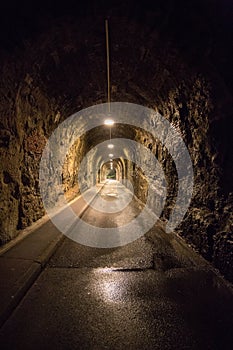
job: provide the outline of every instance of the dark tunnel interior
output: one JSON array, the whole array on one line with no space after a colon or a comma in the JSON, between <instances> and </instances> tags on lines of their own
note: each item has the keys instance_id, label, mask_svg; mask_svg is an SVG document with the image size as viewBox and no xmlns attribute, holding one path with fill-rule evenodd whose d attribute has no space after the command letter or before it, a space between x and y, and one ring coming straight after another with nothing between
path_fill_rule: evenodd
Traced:
<instances>
[{"instance_id":1,"label":"dark tunnel interior","mask_svg":"<svg viewBox=\"0 0 233 350\"><path fill-rule=\"evenodd\" d=\"M194 188L190 207L176 231L229 280L233 282L233 165L232 158L233 142L232 47L233 5L231 0L180 1L163 0L136 2L131 0L123 1L19 1L9 0L0 4L0 149L0 191L1 195L0 218L0 240L1 246L20 235L21 231L46 214L40 195L39 178L40 159L47 140L60 123L73 114L91 106L107 102L106 56L104 20L109 20L111 91L111 102L127 102L150 108L164 116L182 136L192 160L194 176ZM162 221L168 219L177 195L178 178L175 164L166 147L149 132L139 127L118 123L112 129L111 138L123 138L133 140L143 145L154 154L163 169L167 184L166 204L161 217ZM81 161L92 148L109 139L109 128L98 126L84 133L71 147L64 164L62 176L65 194L70 199L81 192L76 178ZM121 178L122 174L132 181L136 196L145 203L147 195L148 184L141 168L126 159L114 159L115 176ZM88 174L92 174L94 163L88 162ZM106 163L102 170L104 178L110 164ZM100 181L101 173L93 177L93 183Z\"/></svg>"}]
</instances>

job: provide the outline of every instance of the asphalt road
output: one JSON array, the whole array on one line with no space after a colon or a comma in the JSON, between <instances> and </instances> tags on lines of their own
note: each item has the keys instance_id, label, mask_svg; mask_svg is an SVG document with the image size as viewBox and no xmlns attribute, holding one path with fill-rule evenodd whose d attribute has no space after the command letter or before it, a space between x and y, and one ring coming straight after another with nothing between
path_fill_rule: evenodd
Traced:
<instances>
[{"instance_id":1,"label":"asphalt road","mask_svg":"<svg viewBox=\"0 0 233 350\"><path fill-rule=\"evenodd\" d=\"M67 238L63 242L36 281L0 331L0 343L1 349L21 350L34 349L86 349L95 350L108 349L163 350L167 349L224 350L232 349L233 339L233 293L205 262L173 235L166 235L158 224L145 235L128 245L112 248L94 248L81 245ZM99 196L83 214L83 220L97 227L118 227L128 223L139 214L144 206L136 200L120 185L109 184L104 187ZM110 213L106 213L97 211L106 205ZM122 208L121 212L110 212ZM73 203L73 211L78 203Z\"/></svg>"}]
</instances>

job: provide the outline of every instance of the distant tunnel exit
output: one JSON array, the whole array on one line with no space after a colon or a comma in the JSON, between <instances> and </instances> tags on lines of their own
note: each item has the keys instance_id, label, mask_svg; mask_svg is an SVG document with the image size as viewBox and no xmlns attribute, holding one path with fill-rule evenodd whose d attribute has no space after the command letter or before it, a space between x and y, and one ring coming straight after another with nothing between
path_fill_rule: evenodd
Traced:
<instances>
[{"instance_id":1,"label":"distant tunnel exit","mask_svg":"<svg viewBox=\"0 0 233 350\"><path fill-rule=\"evenodd\" d=\"M116 180L116 172L115 168L113 168L109 170L106 177L107 179L111 179Z\"/></svg>"},{"instance_id":2,"label":"distant tunnel exit","mask_svg":"<svg viewBox=\"0 0 233 350\"><path fill-rule=\"evenodd\" d=\"M119 169L119 165L117 165L115 161L110 161L104 164L103 165L100 170L100 180L103 181L107 179L118 180L122 178L121 170Z\"/></svg>"}]
</instances>

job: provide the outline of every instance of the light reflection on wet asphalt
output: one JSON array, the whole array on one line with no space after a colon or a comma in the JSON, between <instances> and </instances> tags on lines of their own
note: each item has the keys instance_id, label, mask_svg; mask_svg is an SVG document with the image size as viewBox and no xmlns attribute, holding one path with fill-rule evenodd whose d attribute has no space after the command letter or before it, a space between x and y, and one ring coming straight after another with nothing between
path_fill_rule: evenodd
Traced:
<instances>
[{"instance_id":1,"label":"light reflection on wet asphalt","mask_svg":"<svg viewBox=\"0 0 233 350\"><path fill-rule=\"evenodd\" d=\"M5 345L3 349L85 349L96 350L107 349L162 350L167 349L218 350L223 349L230 350L233 342L232 334L233 318L233 299L232 294L201 259L179 244L174 236L163 233L160 227L156 227L147 234L134 242L122 247L104 249L85 247L66 238L54 255L45 269L0 332L0 342ZM140 202L134 201L119 213L104 214L91 207L84 213L84 219L95 225L122 225L141 211ZM109 204L124 196L124 188L116 186L109 188L105 187L99 196L106 197L110 192Z\"/></svg>"}]
</instances>

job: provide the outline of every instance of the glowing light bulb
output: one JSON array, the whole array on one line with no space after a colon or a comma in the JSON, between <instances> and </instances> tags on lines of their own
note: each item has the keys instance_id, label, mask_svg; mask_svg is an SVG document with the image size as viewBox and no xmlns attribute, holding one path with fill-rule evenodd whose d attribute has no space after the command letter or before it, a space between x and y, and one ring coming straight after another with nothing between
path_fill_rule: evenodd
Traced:
<instances>
[{"instance_id":1,"label":"glowing light bulb","mask_svg":"<svg viewBox=\"0 0 233 350\"><path fill-rule=\"evenodd\" d=\"M111 119L106 119L104 122L104 124L110 126L114 125L114 121Z\"/></svg>"},{"instance_id":2,"label":"glowing light bulb","mask_svg":"<svg viewBox=\"0 0 233 350\"><path fill-rule=\"evenodd\" d=\"M114 145L112 144L108 144L108 148L111 149L115 148L114 147Z\"/></svg>"},{"instance_id":3,"label":"glowing light bulb","mask_svg":"<svg viewBox=\"0 0 233 350\"><path fill-rule=\"evenodd\" d=\"M109 154L109 156L111 159L114 155L113 154Z\"/></svg>"}]
</instances>

